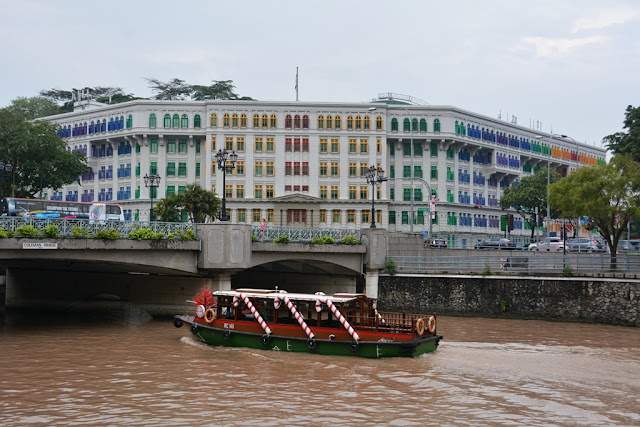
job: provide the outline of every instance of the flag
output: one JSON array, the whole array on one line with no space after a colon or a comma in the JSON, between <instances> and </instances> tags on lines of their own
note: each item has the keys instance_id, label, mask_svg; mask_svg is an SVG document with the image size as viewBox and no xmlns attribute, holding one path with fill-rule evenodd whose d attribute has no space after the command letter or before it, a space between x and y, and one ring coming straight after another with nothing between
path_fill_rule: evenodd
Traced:
<instances>
[{"instance_id":1,"label":"flag","mask_svg":"<svg viewBox=\"0 0 640 427\"><path fill-rule=\"evenodd\" d=\"M296 67L296 79L295 83L296 97L296 101L298 101L298 67Z\"/></svg>"}]
</instances>

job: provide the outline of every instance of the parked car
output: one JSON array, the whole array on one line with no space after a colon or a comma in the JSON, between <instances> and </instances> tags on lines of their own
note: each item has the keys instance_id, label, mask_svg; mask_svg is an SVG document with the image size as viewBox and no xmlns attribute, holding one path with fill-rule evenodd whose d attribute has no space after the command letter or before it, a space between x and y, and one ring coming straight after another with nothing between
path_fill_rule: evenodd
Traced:
<instances>
[{"instance_id":1,"label":"parked car","mask_svg":"<svg viewBox=\"0 0 640 427\"><path fill-rule=\"evenodd\" d=\"M501 238L493 237L477 242L475 245L475 249L492 249L513 250L517 249L516 243L512 242L506 238Z\"/></svg>"},{"instance_id":2,"label":"parked car","mask_svg":"<svg viewBox=\"0 0 640 427\"><path fill-rule=\"evenodd\" d=\"M576 252L606 252L606 246L597 240L593 238L575 238L577 239L572 239L567 242L567 251Z\"/></svg>"},{"instance_id":3,"label":"parked car","mask_svg":"<svg viewBox=\"0 0 640 427\"><path fill-rule=\"evenodd\" d=\"M424 247L441 248L447 248L447 243L445 239L436 239L438 238L434 239L428 240L424 242Z\"/></svg>"},{"instance_id":4,"label":"parked car","mask_svg":"<svg viewBox=\"0 0 640 427\"><path fill-rule=\"evenodd\" d=\"M551 237L547 239L543 239L542 241L530 244L528 248L529 251L564 251L565 241L558 237Z\"/></svg>"},{"instance_id":5,"label":"parked car","mask_svg":"<svg viewBox=\"0 0 640 427\"><path fill-rule=\"evenodd\" d=\"M618 244L617 250L620 251L626 251L635 252L640 250L640 241L636 240L620 240Z\"/></svg>"}]
</instances>

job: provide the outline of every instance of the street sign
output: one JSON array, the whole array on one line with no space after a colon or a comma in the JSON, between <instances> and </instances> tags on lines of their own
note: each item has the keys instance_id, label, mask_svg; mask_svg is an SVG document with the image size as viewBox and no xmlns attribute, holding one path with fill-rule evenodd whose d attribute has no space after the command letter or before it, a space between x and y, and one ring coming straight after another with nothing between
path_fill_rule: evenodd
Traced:
<instances>
[{"instance_id":1,"label":"street sign","mask_svg":"<svg viewBox=\"0 0 640 427\"><path fill-rule=\"evenodd\" d=\"M418 208L418 212L430 212L430 208Z\"/></svg>"}]
</instances>

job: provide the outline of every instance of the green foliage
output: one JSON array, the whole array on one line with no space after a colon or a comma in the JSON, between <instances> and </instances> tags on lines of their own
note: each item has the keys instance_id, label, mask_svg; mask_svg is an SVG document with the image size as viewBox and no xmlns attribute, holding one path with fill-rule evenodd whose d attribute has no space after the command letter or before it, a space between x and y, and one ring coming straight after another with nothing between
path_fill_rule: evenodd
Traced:
<instances>
[{"instance_id":1,"label":"green foliage","mask_svg":"<svg viewBox=\"0 0 640 427\"><path fill-rule=\"evenodd\" d=\"M103 229L96 232L94 237L97 239L110 240L116 240L121 238L120 234L117 230L111 229Z\"/></svg>"},{"instance_id":2,"label":"green foliage","mask_svg":"<svg viewBox=\"0 0 640 427\"><path fill-rule=\"evenodd\" d=\"M396 274L397 272L397 267L395 263L392 258L387 258L385 264L385 269L388 274L392 276Z\"/></svg>"},{"instance_id":3,"label":"green foliage","mask_svg":"<svg viewBox=\"0 0 640 427\"><path fill-rule=\"evenodd\" d=\"M490 265L488 261L485 261L484 269L481 274L483 277L491 274L491 272Z\"/></svg>"},{"instance_id":4,"label":"green foliage","mask_svg":"<svg viewBox=\"0 0 640 427\"><path fill-rule=\"evenodd\" d=\"M4 229L0 228L0 238L6 238L8 237L7 233Z\"/></svg>"},{"instance_id":5,"label":"green foliage","mask_svg":"<svg viewBox=\"0 0 640 427\"><path fill-rule=\"evenodd\" d=\"M74 226L71 230L73 237L77 239L84 239L89 238L89 234L87 230L83 228L78 226Z\"/></svg>"},{"instance_id":6,"label":"green foliage","mask_svg":"<svg viewBox=\"0 0 640 427\"><path fill-rule=\"evenodd\" d=\"M571 265L568 264L564 266L563 272L563 276L566 277L573 277L573 271Z\"/></svg>"},{"instance_id":7,"label":"green foliage","mask_svg":"<svg viewBox=\"0 0 640 427\"><path fill-rule=\"evenodd\" d=\"M60 232L59 228L55 225L54 224L50 224L49 226L41 230L41 232L44 237L51 238L55 238L59 237L60 233Z\"/></svg>"},{"instance_id":8,"label":"green foliage","mask_svg":"<svg viewBox=\"0 0 640 427\"><path fill-rule=\"evenodd\" d=\"M148 228L142 228L130 232L127 239L136 240L161 240L165 238L165 234L161 232L154 232Z\"/></svg>"},{"instance_id":9,"label":"green foliage","mask_svg":"<svg viewBox=\"0 0 640 427\"><path fill-rule=\"evenodd\" d=\"M16 228L16 230L17 236L22 238L27 237L37 237L39 233L38 232L33 226L27 225L26 225Z\"/></svg>"},{"instance_id":10,"label":"green foliage","mask_svg":"<svg viewBox=\"0 0 640 427\"><path fill-rule=\"evenodd\" d=\"M252 234L251 239L252 242L256 242L258 239L256 235L254 234Z\"/></svg>"},{"instance_id":11,"label":"green foliage","mask_svg":"<svg viewBox=\"0 0 640 427\"><path fill-rule=\"evenodd\" d=\"M284 235L280 235L280 236L273 240L273 242L278 243L282 243L286 244L290 243L290 239L289 237Z\"/></svg>"},{"instance_id":12,"label":"green foliage","mask_svg":"<svg viewBox=\"0 0 640 427\"><path fill-rule=\"evenodd\" d=\"M355 245L359 243L358 239L353 235L348 235L346 236L341 239L342 244L349 245Z\"/></svg>"},{"instance_id":13,"label":"green foliage","mask_svg":"<svg viewBox=\"0 0 640 427\"><path fill-rule=\"evenodd\" d=\"M618 155L613 158L609 164L580 168L550 187L550 200L553 206L560 210L563 216L568 218L587 217L591 218L601 235L607 242L611 251L611 268L615 269L615 263L618 241L627 229L627 224L631 219L640 217L640 163L634 161L628 157Z\"/></svg>"},{"instance_id":14,"label":"green foliage","mask_svg":"<svg viewBox=\"0 0 640 427\"><path fill-rule=\"evenodd\" d=\"M187 185L185 192L182 194L169 196L160 201L154 208L154 212L160 220L168 222L179 222L181 219L181 214L182 210L187 210L190 220L195 223L203 223L208 222L216 217L221 203L215 193L204 189L197 184L192 183Z\"/></svg>"},{"instance_id":15,"label":"green foliage","mask_svg":"<svg viewBox=\"0 0 640 427\"><path fill-rule=\"evenodd\" d=\"M186 241L192 241L197 240L197 236L193 229L188 229L188 230L180 234L181 238L181 240Z\"/></svg>"},{"instance_id":16,"label":"green foliage","mask_svg":"<svg viewBox=\"0 0 640 427\"><path fill-rule=\"evenodd\" d=\"M329 236L323 236L321 237L316 237L312 239L311 243L316 244L335 244L335 240L333 237Z\"/></svg>"},{"instance_id":17,"label":"green foliage","mask_svg":"<svg viewBox=\"0 0 640 427\"><path fill-rule=\"evenodd\" d=\"M58 114L63 112L57 103L49 99L42 97L19 97L11 101L11 106L21 111L30 120L42 117Z\"/></svg>"},{"instance_id":18,"label":"green foliage","mask_svg":"<svg viewBox=\"0 0 640 427\"><path fill-rule=\"evenodd\" d=\"M502 301L501 299L500 304L502 311L506 311L507 307L507 301L503 300Z\"/></svg>"},{"instance_id":19,"label":"green foliage","mask_svg":"<svg viewBox=\"0 0 640 427\"><path fill-rule=\"evenodd\" d=\"M608 149L616 155L623 155L631 158L637 162L640 162L640 107L634 107L629 105L625 112L624 128L628 132L619 132L602 138Z\"/></svg>"},{"instance_id":20,"label":"green foliage","mask_svg":"<svg viewBox=\"0 0 640 427\"><path fill-rule=\"evenodd\" d=\"M15 237L15 231L10 229L6 231L7 236L8 238L12 238Z\"/></svg>"},{"instance_id":21,"label":"green foliage","mask_svg":"<svg viewBox=\"0 0 640 427\"><path fill-rule=\"evenodd\" d=\"M168 232L167 238L168 240L172 240L176 239L180 237L179 233L175 233L171 232L169 234Z\"/></svg>"},{"instance_id":22,"label":"green foliage","mask_svg":"<svg viewBox=\"0 0 640 427\"><path fill-rule=\"evenodd\" d=\"M154 78L146 78L152 91L155 93L152 99L161 100L183 100L189 97L193 90L190 85L186 84L185 81L177 78L172 79L168 82L163 82Z\"/></svg>"},{"instance_id":23,"label":"green foliage","mask_svg":"<svg viewBox=\"0 0 640 427\"><path fill-rule=\"evenodd\" d=\"M196 85L191 86L193 93L192 98L195 100L236 100L240 98L234 91L235 86L232 84L232 80L220 81L214 80L212 85L208 86Z\"/></svg>"}]
</instances>

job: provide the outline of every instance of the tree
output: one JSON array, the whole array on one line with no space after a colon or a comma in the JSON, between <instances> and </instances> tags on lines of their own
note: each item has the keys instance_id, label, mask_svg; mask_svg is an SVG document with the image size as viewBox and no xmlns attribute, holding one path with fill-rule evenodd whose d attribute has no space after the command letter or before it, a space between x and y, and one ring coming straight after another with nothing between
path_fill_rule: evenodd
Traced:
<instances>
[{"instance_id":1,"label":"tree","mask_svg":"<svg viewBox=\"0 0 640 427\"><path fill-rule=\"evenodd\" d=\"M602 138L608 149L612 151L616 155L625 155L631 158L637 162L640 162L640 107L633 108L630 104L626 109L623 129L627 129L627 132L619 132Z\"/></svg>"},{"instance_id":2,"label":"tree","mask_svg":"<svg viewBox=\"0 0 640 427\"><path fill-rule=\"evenodd\" d=\"M187 84L183 80L176 78L168 82L162 82L154 78L146 78L152 91L157 93L156 94L153 99L160 100L183 100L191 95L193 91L191 86Z\"/></svg>"},{"instance_id":3,"label":"tree","mask_svg":"<svg viewBox=\"0 0 640 427\"><path fill-rule=\"evenodd\" d=\"M184 193L167 197L158 203L154 209L157 216L163 221L174 222L180 220L182 209L188 212L190 222L201 223L209 222L216 217L220 207L221 202L214 192L206 190L196 184L188 184Z\"/></svg>"},{"instance_id":4,"label":"tree","mask_svg":"<svg viewBox=\"0 0 640 427\"><path fill-rule=\"evenodd\" d=\"M616 257L618 241L626 230L627 224L631 219L640 215L640 163L636 162L629 157L619 155L614 157L609 164L580 168L550 187L550 200L553 206L560 210L565 217L589 217L598 228L600 235L606 240L611 252L610 268L615 270L617 262Z\"/></svg>"},{"instance_id":5,"label":"tree","mask_svg":"<svg viewBox=\"0 0 640 427\"><path fill-rule=\"evenodd\" d=\"M16 109L21 111L27 119L33 119L62 113L61 107L55 102L49 99L42 97L32 97L28 98L24 97L18 97L11 102L11 106Z\"/></svg>"},{"instance_id":6,"label":"tree","mask_svg":"<svg viewBox=\"0 0 640 427\"><path fill-rule=\"evenodd\" d=\"M69 112L73 111L74 103L74 95L79 90L89 93L89 97L96 100L97 102L114 104L137 99L146 99L137 97L132 94L124 95L122 88L116 87L107 87L98 86L94 87L85 87L81 89L72 89L68 91L56 89L46 90L40 91L40 96L56 103L62 103L59 112Z\"/></svg>"},{"instance_id":7,"label":"tree","mask_svg":"<svg viewBox=\"0 0 640 427\"><path fill-rule=\"evenodd\" d=\"M197 100L253 100L249 97L240 97L233 91L235 87L232 83L232 80L220 81L214 80L212 85L208 86L196 85L192 85L193 92L192 99Z\"/></svg>"},{"instance_id":8,"label":"tree","mask_svg":"<svg viewBox=\"0 0 640 427\"><path fill-rule=\"evenodd\" d=\"M64 185L70 184L81 174L89 170L84 155L78 152L67 151L67 145L56 133L57 125L45 120L30 121L28 115L20 108L8 107L0 110L0 159L3 163L12 165L11 179L6 177L0 184L3 196L13 193L20 197L34 197L44 188L51 188L56 190Z\"/></svg>"},{"instance_id":9,"label":"tree","mask_svg":"<svg viewBox=\"0 0 640 427\"><path fill-rule=\"evenodd\" d=\"M500 205L502 209L514 208L531 227L531 238L534 238L535 226L535 208L538 208L539 212L546 212L547 200L547 181L548 177L547 168L541 168L532 175L523 177L517 185L513 185L505 190L500 200ZM561 176L557 171L553 170L549 175L551 184L557 182ZM552 217L556 216L557 212L551 211Z\"/></svg>"}]
</instances>

